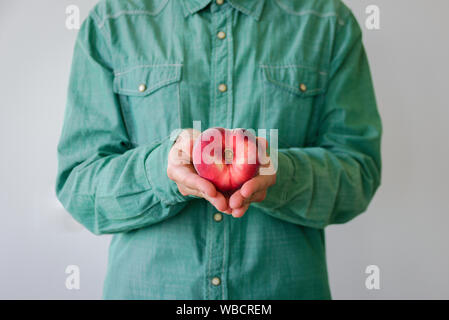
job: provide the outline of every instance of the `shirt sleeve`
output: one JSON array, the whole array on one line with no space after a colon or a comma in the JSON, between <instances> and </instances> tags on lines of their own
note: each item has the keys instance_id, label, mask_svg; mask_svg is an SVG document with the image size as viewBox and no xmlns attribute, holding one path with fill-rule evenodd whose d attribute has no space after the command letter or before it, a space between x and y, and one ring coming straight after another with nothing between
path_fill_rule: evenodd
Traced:
<instances>
[{"instance_id":1,"label":"shirt sleeve","mask_svg":"<svg viewBox=\"0 0 449 320\"><path fill-rule=\"evenodd\" d=\"M134 146L130 141L122 115L119 101L113 90L113 78L112 58L108 43L108 38L99 27L92 15L87 18L79 32L75 47L69 84L67 105L62 133L58 147L58 169L56 191L59 200L75 219L95 234L122 232L144 227L161 221L177 214L186 204L189 198L180 194L175 183L167 177L167 161L172 142L169 138L146 145Z\"/></svg>"},{"instance_id":2,"label":"shirt sleeve","mask_svg":"<svg viewBox=\"0 0 449 320\"><path fill-rule=\"evenodd\" d=\"M380 147L382 127L376 104L375 96L366 54L362 42L362 34L359 26L351 12L345 25L340 26L336 33L330 69L327 89L323 103L320 107L318 118L318 130L313 142L305 148L295 148L279 149L278 157L277 183L268 190L267 197L264 202L254 205L270 215L289 222L315 228L323 228L330 224L345 223L365 211L380 184L381 176L381 162Z\"/></svg>"}]
</instances>

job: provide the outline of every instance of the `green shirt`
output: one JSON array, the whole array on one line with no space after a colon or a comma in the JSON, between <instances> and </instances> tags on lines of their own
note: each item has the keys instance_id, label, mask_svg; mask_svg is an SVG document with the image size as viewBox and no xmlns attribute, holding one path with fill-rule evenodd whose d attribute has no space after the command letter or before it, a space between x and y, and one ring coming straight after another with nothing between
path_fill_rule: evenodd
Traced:
<instances>
[{"instance_id":1,"label":"green shirt","mask_svg":"<svg viewBox=\"0 0 449 320\"><path fill-rule=\"evenodd\" d=\"M380 152L381 124L360 29L351 11L338 0L225 0L223 4L208 0L106 0L97 4L83 24L75 46L63 132L58 149L59 165L57 187L58 198L74 218L95 234L114 234L110 248L108 269L104 289L105 299L329 299L330 295L326 263L324 229L327 225L347 222L365 210L379 185L381 167ZM278 162L277 183L269 189L266 201L251 205L244 218L237 219L227 215L220 216L206 200L181 195L174 182L167 177L167 156L173 142L170 136L175 129L193 127L193 121L201 121L203 131L208 127L278 129ZM221 83L227 85L225 93L218 89Z\"/></svg>"}]
</instances>

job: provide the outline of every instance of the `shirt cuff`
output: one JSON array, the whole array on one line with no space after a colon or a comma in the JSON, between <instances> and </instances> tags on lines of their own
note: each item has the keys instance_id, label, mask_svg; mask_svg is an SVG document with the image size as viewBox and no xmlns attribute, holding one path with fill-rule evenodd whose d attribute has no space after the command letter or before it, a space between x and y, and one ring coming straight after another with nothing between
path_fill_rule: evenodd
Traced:
<instances>
[{"instance_id":1,"label":"shirt cuff","mask_svg":"<svg viewBox=\"0 0 449 320\"><path fill-rule=\"evenodd\" d=\"M272 187L268 188L266 197L264 201L260 203L255 203L256 206L260 206L269 209L275 209L281 206L286 203L288 198L289 190L292 186L295 168L289 156L282 152L278 152L277 168L276 175L276 182Z\"/></svg>"},{"instance_id":2,"label":"shirt cuff","mask_svg":"<svg viewBox=\"0 0 449 320\"><path fill-rule=\"evenodd\" d=\"M175 204L187 201L189 198L184 196L180 193L176 184L174 181L168 178L167 173L168 157L170 150L174 143L173 139L166 138L148 155L145 161L145 166L149 182L156 196L164 203L168 205Z\"/></svg>"}]
</instances>

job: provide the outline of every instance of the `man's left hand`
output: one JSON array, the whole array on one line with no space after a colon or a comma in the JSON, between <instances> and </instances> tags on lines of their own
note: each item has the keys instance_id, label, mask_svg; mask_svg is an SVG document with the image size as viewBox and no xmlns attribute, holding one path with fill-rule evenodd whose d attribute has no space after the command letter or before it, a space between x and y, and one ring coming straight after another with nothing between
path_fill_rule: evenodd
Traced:
<instances>
[{"instance_id":1,"label":"man's left hand","mask_svg":"<svg viewBox=\"0 0 449 320\"><path fill-rule=\"evenodd\" d=\"M229 206L233 217L238 218L242 217L248 209L251 203L256 202L262 202L265 198L269 187L275 184L276 180L276 171L273 166L271 159L267 156L265 156L264 164L259 168L259 174L245 183L243 185L240 189L234 192L229 199ZM262 138L258 138L259 142Z\"/></svg>"}]
</instances>

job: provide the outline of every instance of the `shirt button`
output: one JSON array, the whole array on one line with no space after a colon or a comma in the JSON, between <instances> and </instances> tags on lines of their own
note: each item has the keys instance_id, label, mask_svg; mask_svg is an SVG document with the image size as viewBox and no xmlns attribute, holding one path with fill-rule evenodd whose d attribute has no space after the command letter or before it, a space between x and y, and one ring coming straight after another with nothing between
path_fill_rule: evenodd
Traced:
<instances>
[{"instance_id":1,"label":"shirt button","mask_svg":"<svg viewBox=\"0 0 449 320\"><path fill-rule=\"evenodd\" d=\"M223 93L227 91L227 87L226 84L221 84L218 86L218 90Z\"/></svg>"},{"instance_id":2,"label":"shirt button","mask_svg":"<svg viewBox=\"0 0 449 320\"><path fill-rule=\"evenodd\" d=\"M222 283L221 282L220 278L216 277L214 277L215 278L212 278L211 282L214 286L218 286Z\"/></svg>"},{"instance_id":3,"label":"shirt button","mask_svg":"<svg viewBox=\"0 0 449 320\"><path fill-rule=\"evenodd\" d=\"M217 37L222 40L226 38L226 33L222 31L220 31L219 33L218 31Z\"/></svg>"},{"instance_id":4,"label":"shirt button","mask_svg":"<svg viewBox=\"0 0 449 320\"><path fill-rule=\"evenodd\" d=\"M222 5L224 2L224 0L216 0L216 4L218 5Z\"/></svg>"},{"instance_id":5,"label":"shirt button","mask_svg":"<svg viewBox=\"0 0 449 320\"><path fill-rule=\"evenodd\" d=\"M307 90L307 86L303 83L301 83L299 87L302 92L306 92Z\"/></svg>"},{"instance_id":6,"label":"shirt button","mask_svg":"<svg viewBox=\"0 0 449 320\"><path fill-rule=\"evenodd\" d=\"M218 222L222 221L223 217L224 216L220 213L215 213L213 217L216 222Z\"/></svg>"},{"instance_id":7,"label":"shirt button","mask_svg":"<svg viewBox=\"0 0 449 320\"><path fill-rule=\"evenodd\" d=\"M145 84L141 84L141 86L140 84L138 88L139 92L140 92L142 93L146 91L147 87Z\"/></svg>"}]
</instances>

